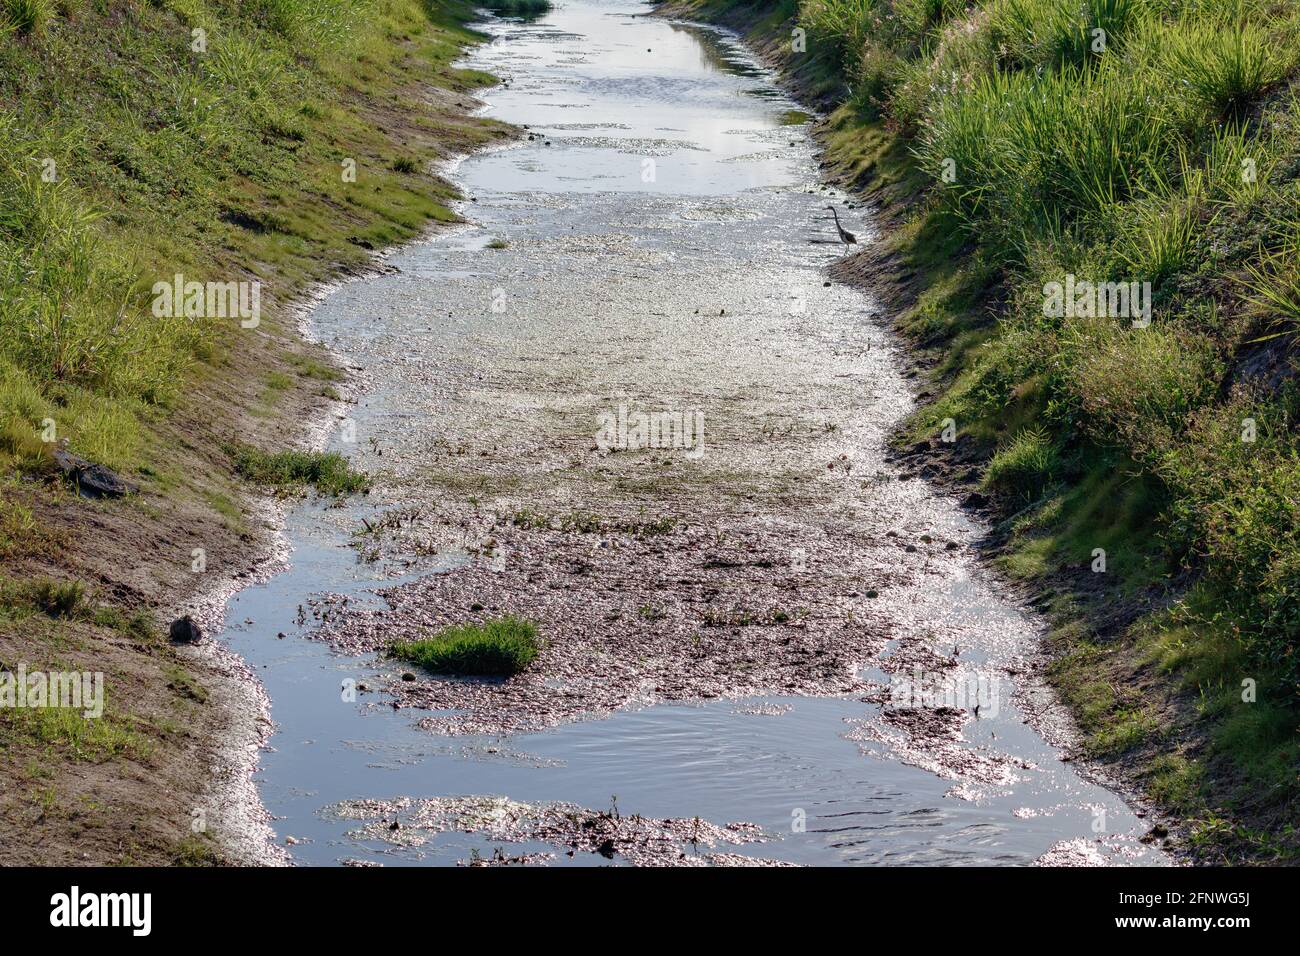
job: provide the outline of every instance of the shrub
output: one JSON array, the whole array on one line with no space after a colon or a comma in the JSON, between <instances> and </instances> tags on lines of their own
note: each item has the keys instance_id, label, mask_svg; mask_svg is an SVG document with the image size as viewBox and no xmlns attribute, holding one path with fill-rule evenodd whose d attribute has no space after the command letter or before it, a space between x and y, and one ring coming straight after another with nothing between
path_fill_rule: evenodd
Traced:
<instances>
[{"instance_id":1,"label":"shrub","mask_svg":"<svg viewBox=\"0 0 1300 956\"><path fill-rule=\"evenodd\" d=\"M1236 633L1257 659L1292 679L1300 679L1300 656L1296 652L1295 636L1300 632L1300 454L1294 436L1300 399L1294 386L1275 399L1240 387L1224 405L1208 407L1190 416L1182 439L1168 449L1158 463L1157 471L1174 493L1170 516L1170 533L1183 542L1206 571L1208 581L1222 590L1234 619Z\"/></svg>"},{"instance_id":2,"label":"shrub","mask_svg":"<svg viewBox=\"0 0 1300 956\"><path fill-rule=\"evenodd\" d=\"M532 622L511 616L486 621L483 625L463 625L446 628L431 638L409 642L396 642L390 647L393 656L425 668L433 672L472 675L510 675L522 671L535 659L538 651L537 628Z\"/></svg>"},{"instance_id":3,"label":"shrub","mask_svg":"<svg viewBox=\"0 0 1300 956\"><path fill-rule=\"evenodd\" d=\"M1136 455L1154 462L1182 430L1186 416L1216 394L1220 370L1215 346L1208 339L1177 331L1161 321L1141 330L1117 325L1114 320L1104 319L1071 328L1064 337L1071 373L1068 386L1075 391L1093 437L1102 444L1119 442Z\"/></svg>"}]
</instances>

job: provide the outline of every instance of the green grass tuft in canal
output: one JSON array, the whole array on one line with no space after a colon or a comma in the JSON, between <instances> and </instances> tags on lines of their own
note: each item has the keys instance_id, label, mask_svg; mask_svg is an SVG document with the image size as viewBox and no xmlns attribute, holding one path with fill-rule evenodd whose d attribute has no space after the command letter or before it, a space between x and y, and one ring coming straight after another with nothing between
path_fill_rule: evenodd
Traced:
<instances>
[{"instance_id":1,"label":"green grass tuft in canal","mask_svg":"<svg viewBox=\"0 0 1300 956\"><path fill-rule=\"evenodd\" d=\"M390 649L394 657L422 667L434 673L488 676L506 676L520 672L536 659L539 647L536 624L510 615L487 621L483 625L469 624L446 628L430 638L409 642L395 642Z\"/></svg>"}]
</instances>

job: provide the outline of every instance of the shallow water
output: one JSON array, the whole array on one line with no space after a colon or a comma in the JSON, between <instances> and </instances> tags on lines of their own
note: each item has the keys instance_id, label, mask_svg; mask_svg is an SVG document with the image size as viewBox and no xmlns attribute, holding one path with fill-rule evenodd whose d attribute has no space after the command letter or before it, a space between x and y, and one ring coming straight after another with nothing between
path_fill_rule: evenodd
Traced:
<instances>
[{"instance_id":1,"label":"shallow water","mask_svg":"<svg viewBox=\"0 0 1300 956\"><path fill-rule=\"evenodd\" d=\"M732 41L710 30L646 17L631 0L571 0L534 23L491 22L495 39L470 59L508 82L485 95L491 115L529 128L535 139L468 159L456 169L473 225L393 253L390 273L345 285L315 308L311 330L360 370L368 387L331 443L379 478L372 496L337 507L307 502L287 516L291 568L231 599L224 639L260 673L278 726L257 776L262 797L299 863L452 864L502 844L477 833L440 833L416 845L349 835L357 824L330 811L341 800L500 795L528 803L562 802L625 814L759 824L768 839L731 850L758 858L817 864L1028 864L1066 843L1077 861L1161 863L1164 857L1135 840L1146 829L1118 797L1086 781L1023 721L1013 679L1035 637L1035 624L984 580L968 543L979 531L951 502L893 474L883 459L884 437L912 403L889 336L872 320L877 306L857 291L824 284L823 268L841 254L824 205L833 201L864 242L872 226L817 182L813 147L794 105ZM639 704L631 698L580 719L523 733L445 736L415 726L429 712L394 705L386 690L401 668L313 640L318 595L349 596L352 615L387 606L371 589L440 580L478 567L475 524L484 508L537 507L538 502L608 513L668 513L717 533L744 528L746 546L811 557L818 583L805 586L811 629L836 616L860 623L864 651L851 693ZM889 682L888 660L919 633L963 672L999 685L995 703L936 750L892 735L869 689ZM704 455L650 479L591 456L593 416L622 402L703 410ZM396 507L439 513L436 528L359 557L354 531ZM606 864L604 857L523 843L509 852L553 851L555 864ZM548 550L518 555L524 573L546 565ZM592 614L616 597L590 586ZM349 680L367 686L353 703L339 689ZM904 553L894 535L928 542ZM879 599L865 598L861 581L879 582Z\"/></svg>"}]
</instances>

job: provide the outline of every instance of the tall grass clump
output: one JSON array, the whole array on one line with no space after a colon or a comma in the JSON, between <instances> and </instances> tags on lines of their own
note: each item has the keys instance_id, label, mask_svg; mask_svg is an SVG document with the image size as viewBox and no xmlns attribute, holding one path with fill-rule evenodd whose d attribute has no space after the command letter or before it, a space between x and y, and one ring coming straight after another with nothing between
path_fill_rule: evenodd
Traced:
<instances>
[{"instance_id":1,"label":"tall grass clump","mask_svg":"<svg viewBox=\"0 0 1300 956\"><path fill-rule=\"evenodd\" d=\"M52 3L48 0L4 0L0 5L0 35L3 35L5 26L19 34L39 34L45 29L52 16Z\"/></svg>"},{"instance_id":2,"label":"tall grass clump","mask_svg":"<svg viewBox=\"0 0 1300 956\"><path fill-rule=\"evenodd\" d=\"M1281 250L1263 255L1258 263L1252 263L1247 266L1248 277L1244 283L1247 290L1246 299L1253 313L1268 331L1268 337L1300 335L1300 231Z\"/></svg>"},{"instance_id":3,"label":"tall grass clump","mask_svg":"<svg viewBox=\"0 0 1300 956\"><path fill-rule=\"evenodd\" d=\"M927 37L950 21L953 17L964 10L966 5L962 0L894 0L892 7L893 14L897 20L901 33L919 47L924 43Z\"/></svg>"},{"instance_id":4,"label":"tall grass clump","mask_svg":"<svg viewBox=\"0 0 1300 956\"><path fill-rule=\"evenodd\" d=\"M0 604L9 608L35 612L54 618L71 619L86 616L90 610L83 584L75 580L62 581L49 578L39 578L25 581L14 581L0 580Z\"/></svg>"},{"instance_id":5,"label":"tall grass clump","mask_svg":"<svg viewBox=\"0 0 1300 956\"><path fill-rule=\"evenodd\" d=\"M862 63L862 58L871 37L883 27L886 7L880 0L805 0L800 6L799 22L807 29L809 48L816 51L828 50L837 66L851 76Z\"/></svg>"},{"instance_id":6,"label":"tall grass clump","mask_svg":"<svg viewBox=\"0 0 1300 956\"><path fill-rule=\"evenodd\" d=\"M992 35L1005 63L1010 67L1025 68L1071 65L1079 66L1119 50L1129 30L1138 24L1153 6L1151 0L994 0L989 9Z\"/></svg>"},{"instance_id":7,"label":"tall grass clump","mask_svg":"<svg viewBox=\"0 0 1300 956\"><path fill-rule=\"evenodd\" d=\"M983 482L986 487L1032 500L1040 496L1059 466L1058 452L1050 436L1044 428L1030 427L1017 433L997 451L986 467Z\"/></svg>"},{"instance_id":8,"label":"tall grass clump","mask_svg":"<svg viewBox=\"0 0 1300 956\"><path fill-rule=\"evenodd\" d=\"M1288 68L1295 63L1296 55L1282 47L1258 24L1241 21L1226 26L1209 20L1198 20L1180 25L1167 31L1162 38L1166 48L1167 68L1203 108L1218 113L1238 110L1282 79Z\"/></svg>"},{"instance_id":9,"label":"tall grass clump","mask_svg":"<svg viewBox=\"0 0 1300 956\"><path fill-rule=\"evenodd\" d=\"M425 668L435 673L492 676L512 675L523 670L536 658L539 648L536 624L513 616L505 616L477 625L468 624L446 628L430 638L408 642L393 642L391 652L394 657Z\"/></svg>"},{"instance_id":10,"label":"tall grass clump","mask_svg":"<svg viewBox=\"0 0 1300 956\"><path fill-rule=\"evenodd\" d=\"M366 491L369 487L369 480L365 475L354 470L344 456L336 452L324 452L291 450L270 453L248 446L236 446L232 451L236 472L244 478L261 484L283 487L310 485L323 494L340 495Z\"/></svg>"},{"instance_id":11,"label":"tall grass clump","mask_svg":"<svg viewBox=\"0 0 1300 956\"><path fill-rule=\"evenodd\" d=\"M968 222L1004 248L1022 255L1033 239L1082 222L1137 194L1153 173L1166 167L1177 143L1170 114L1151 107L1161 91L1139 80L1118 75L1118 67L1090 69L1068 67L1049 73L999 72L976 80L969 89L939 101L924 122L915 147L923 166L945 185L939 194Z\"/></svg>"}]
</instances>

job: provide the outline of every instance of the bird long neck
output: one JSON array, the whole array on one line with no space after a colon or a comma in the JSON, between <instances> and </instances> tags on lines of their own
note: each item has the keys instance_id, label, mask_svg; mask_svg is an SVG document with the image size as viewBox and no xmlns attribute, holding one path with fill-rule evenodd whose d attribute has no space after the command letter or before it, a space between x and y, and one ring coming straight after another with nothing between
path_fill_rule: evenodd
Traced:
<instances>
[{"instance_id":1,"label":"bird long neck","mask_svg":"<svg viewBox=\"0 0 1300 956\"><path fill-rule=\"evenodd\" d=\"M838 228L839 224L840 225L837 212L834 207L830 207L834 218Z\"/></svg>"}]
</instances>

